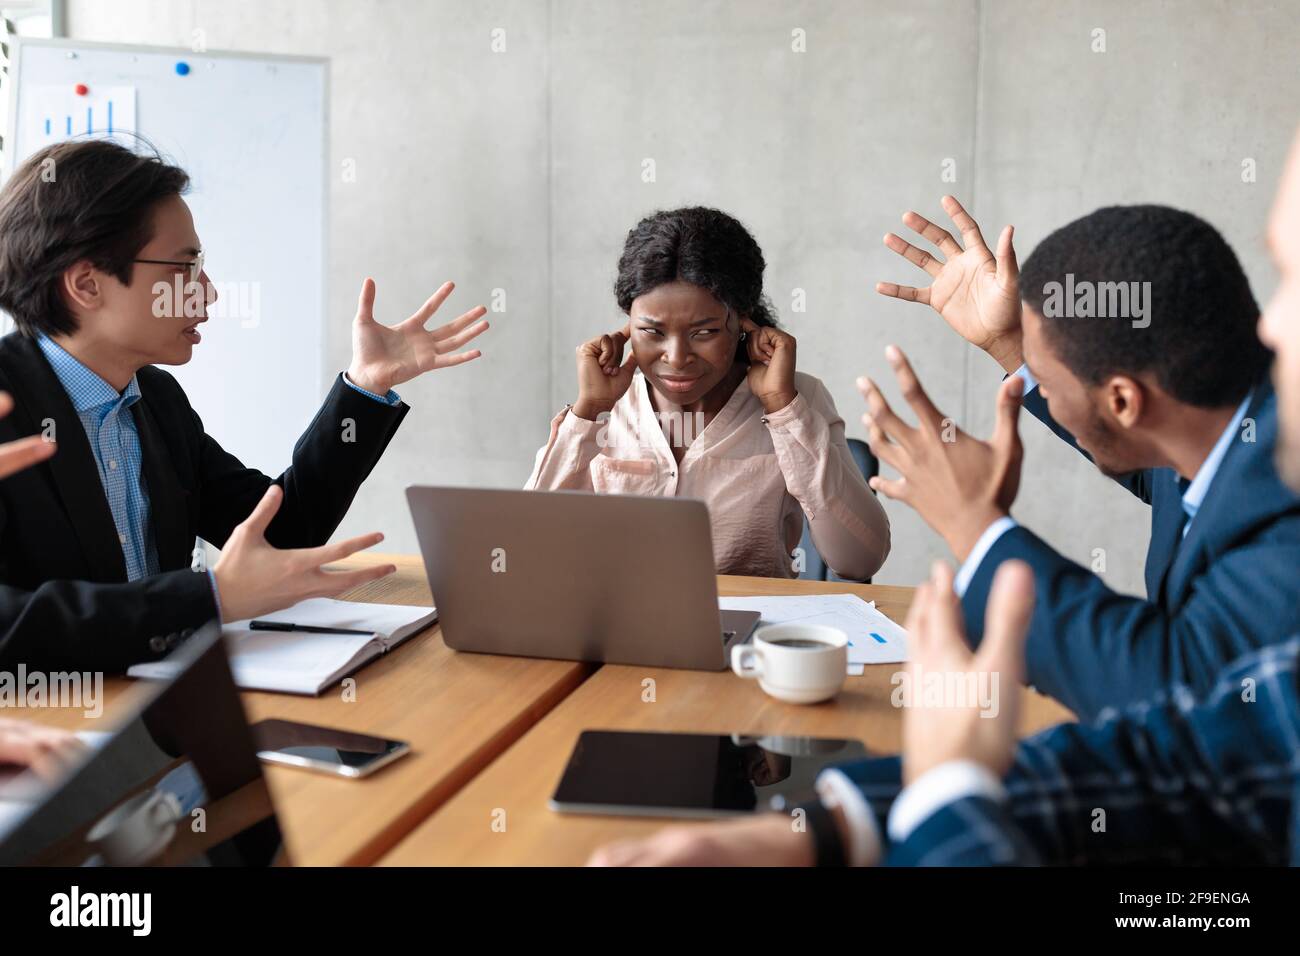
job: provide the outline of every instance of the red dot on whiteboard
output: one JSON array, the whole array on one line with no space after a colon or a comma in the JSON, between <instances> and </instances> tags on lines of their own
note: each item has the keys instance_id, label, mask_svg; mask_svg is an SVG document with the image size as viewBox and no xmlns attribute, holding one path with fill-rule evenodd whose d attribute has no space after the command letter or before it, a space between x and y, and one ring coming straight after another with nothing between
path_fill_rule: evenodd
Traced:
<instances>
[{"instance_id":1,"label":"red dot on whiteboard","mask_svg":"<svg viewBox=\"0 0 1300 956\"><path fill-rule=\"evenodd\" d=\"M79 83L74 88L75 94L82 96L86 95L89 91L88 85Z\"/></svg>"}]
</instances>

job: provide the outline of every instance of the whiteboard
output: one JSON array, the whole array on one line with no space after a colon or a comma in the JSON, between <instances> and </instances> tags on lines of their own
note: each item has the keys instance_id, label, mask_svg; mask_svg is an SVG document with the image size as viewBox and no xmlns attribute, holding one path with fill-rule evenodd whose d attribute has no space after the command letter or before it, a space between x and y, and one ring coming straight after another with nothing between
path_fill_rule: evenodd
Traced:
<instances>
[{"instance_id":1,"label":"whiteboard","mask_svg":"<svg viewBox=\"0 0 1300 956\"><path fill-rule=\"evenodd\" d=\"M293 446L322 401L325 352L325 267L327 251L327 145L328 63L326 59L212 52L57 40L18 40L9 81L9 128L3 144L6 179L24 158L48 143L72 137L106 136L139 146L131 128L191 175L188 202L206 258L205 268L220 297L201 329L202 339L188 365L167 369L179 379L209 434L246 464L277 475L291 460Z\"/></svg>"}]
</instances>

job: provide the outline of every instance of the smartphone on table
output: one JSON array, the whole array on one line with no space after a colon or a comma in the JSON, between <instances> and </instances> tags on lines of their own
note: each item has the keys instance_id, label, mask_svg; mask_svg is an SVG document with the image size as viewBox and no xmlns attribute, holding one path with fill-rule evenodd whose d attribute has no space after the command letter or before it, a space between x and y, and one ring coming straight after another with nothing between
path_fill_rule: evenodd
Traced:
<instances>
[{"instance_id":1,"label":"smartphone on table","mask_svg":"<svg viewBox=\"0 0 1300 956\"><path fill-rule=\"evenodd\" d=\"M267 763L306 769L351 778L365 777L409 753L411 748L407 742L279 719L266 719L254 725L252 730L259 758Z\"/></svg>"}]
</instances>

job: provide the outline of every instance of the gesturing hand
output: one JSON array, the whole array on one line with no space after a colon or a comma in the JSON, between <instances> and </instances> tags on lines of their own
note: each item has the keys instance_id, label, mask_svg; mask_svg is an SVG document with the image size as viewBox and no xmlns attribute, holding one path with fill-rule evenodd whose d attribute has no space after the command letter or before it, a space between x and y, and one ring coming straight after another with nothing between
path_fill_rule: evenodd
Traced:
<instances>
[{"instance_id":1,"label":"gesturing hand","mask_svg":"<svg viewBox=\"0 0 1300 956\"><path fill-rule=\"evenodd\" d=\"M248 518L232 532L213 571L219 591L222 615L227 620L242 620L285 608L307 598L333 596L351 588L393 573L397 569L392 565L381 565L350 571L327 571L321 566L342 559L382 541L383 534L372 533L335 544L306 549L280 550L271 546L265 539L266 530L282 503L283 490L273 483Z\"/></svg>"},{"instance_id":2,"label":"gesturing hand","mask_svg":"<svg viewBox=\"0 0 1300 956\"><path fill-rule=\"evenodd\" d=\"M630 322L621 329L594 338L577 347L576 354L579 385L579 396L573 407L573 413L584 419L595 420L599 414L610 411L627 391L632 381L636 365L634 353L630 352L624 362L623 350L631 335Z\"/></svg>"},{"instance_id":3,"label":"gesturing hand","mask_svg":"<svg viewBox=\"0 0 1300 956\"><path fill-rule=\"evenodd\" d=\"M6 477L52 456L56 449L55 443L40 435L35 435L5 443L0 444L0 478ZM7 416L13 407L13 401L7 392L0 392L0 418Z\"/></svg>"},{"instance_id":4,"label":"gesturing hand","mask_svg":"<svg viewBox=\"0 0 1300 956\"><path fill-rule=\"evenodd\" d=\"M1034 578L1028 566L1019 560L1002 563L996 571L987 604L985 636L977 652L972 653L966 642L959 601L952 589L953 573L944 562L936 562L930 580L918 587L907 617L910 699L903 716L903 783L911 783L935 767L954 760L974 761L1001 777L1012 763L1024 665L1024 644L1034 604ZM937 708L921 686L928 676L941 675L944 688L967 688L980 686L979 674L988 674L984 687L992 693L987 699L980 693L966 695L969 699L946 699Z\"/></svg>"},{"instance_id":5,"label":"gesturing hand","mask_svg":"<svg viewBox=\"0 0 1300 956\"><path fill-rule=\"evenodd\" d=\"M741 320L741 327L747 334L746 348L750 361L747 378L750 389L769 414L786 407L797 395L794 380L796 361L796 341L791 335L773 327L761 326L746 318Z\"/></svg>"},{"instance_id":6,"label":"gesturing hand","mask_svg":"<svg viewBox=\"0 0 1300 956\"><path fill-rule=\"evenodd\" d=\"M921 385L904 354L893 345L886 348L886 357L893 367L903 395L918 417L918 428L909 427L893 411L873 381L863 376L857 383L868 404L869 412L862 418L869 431L869 446L878 459L900 472L897 481L874 477L870 482L872 488L915 509L925 521L941 535L956 556L963 562L986 529L998 519L1008 514L1018 490L1023 452L1017 428L1023 383L1019 376L1009 376L998 393L996 426L990 442L979 441L958 428L935 407Z\"/></svg>"},{"instance_id":7,"label":"gesturing hand","mask_svg":"<svg viewBox=\"0 0 1300 956\"><path fill-rule=\"evenodd\" d=\"M960 336L989 354L1010 373L1021 365L1021 306L1018 287L1018 266L1013 246L1013 226L1007 225L999 236L996 256L987 247L977 223L953 196L944 196L942 205L962 234L965 249L946 231L912 210L903 215L903 223L938 247L947 260L942 261L891 232L884 237L885 246L927 272L933 279L931 286L919 288L884 282L877 283L876 290L884 295L930 305Z\"/></svg>"},{"instance_id":8,"label":"gesturing hand","mask_svg":"<svg viewBox=\"0 0 1300 956\"><path fill-rule=\"evenodd\" d=\"M431 370L455 366L478 358L482 353L476 349L459 353L454 352L490 327L486 320L479 321L487 310L479 305L439 328L429 331L423 327L455 288L452 282L445 282L412 316L395 326L385 326L376 321L373 311L376 289L373 279L367 278L363 283L352 331L353 357L347 375L354 384L383 396L392 388Z\"/></svg>"}]
</instances>

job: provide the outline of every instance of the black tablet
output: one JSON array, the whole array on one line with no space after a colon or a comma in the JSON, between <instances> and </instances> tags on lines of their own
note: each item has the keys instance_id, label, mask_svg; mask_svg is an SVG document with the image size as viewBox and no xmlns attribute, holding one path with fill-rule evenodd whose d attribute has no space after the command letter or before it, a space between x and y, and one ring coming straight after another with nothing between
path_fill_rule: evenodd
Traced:
<instances>
[{"instance_id":1,"label":"black tablet","mask_svg":"<svg viewBox=\"0 0 1300 956\"><path fill-rule=\"evenodd\" d=\"M553 810L572 813L686 817L714 817L785 808L812 796L817 775L828 766L869 756L861 742L854 740L783 736L763 736L604 731L583 731L549 804Z\"/></svg>"}]
</instances>

